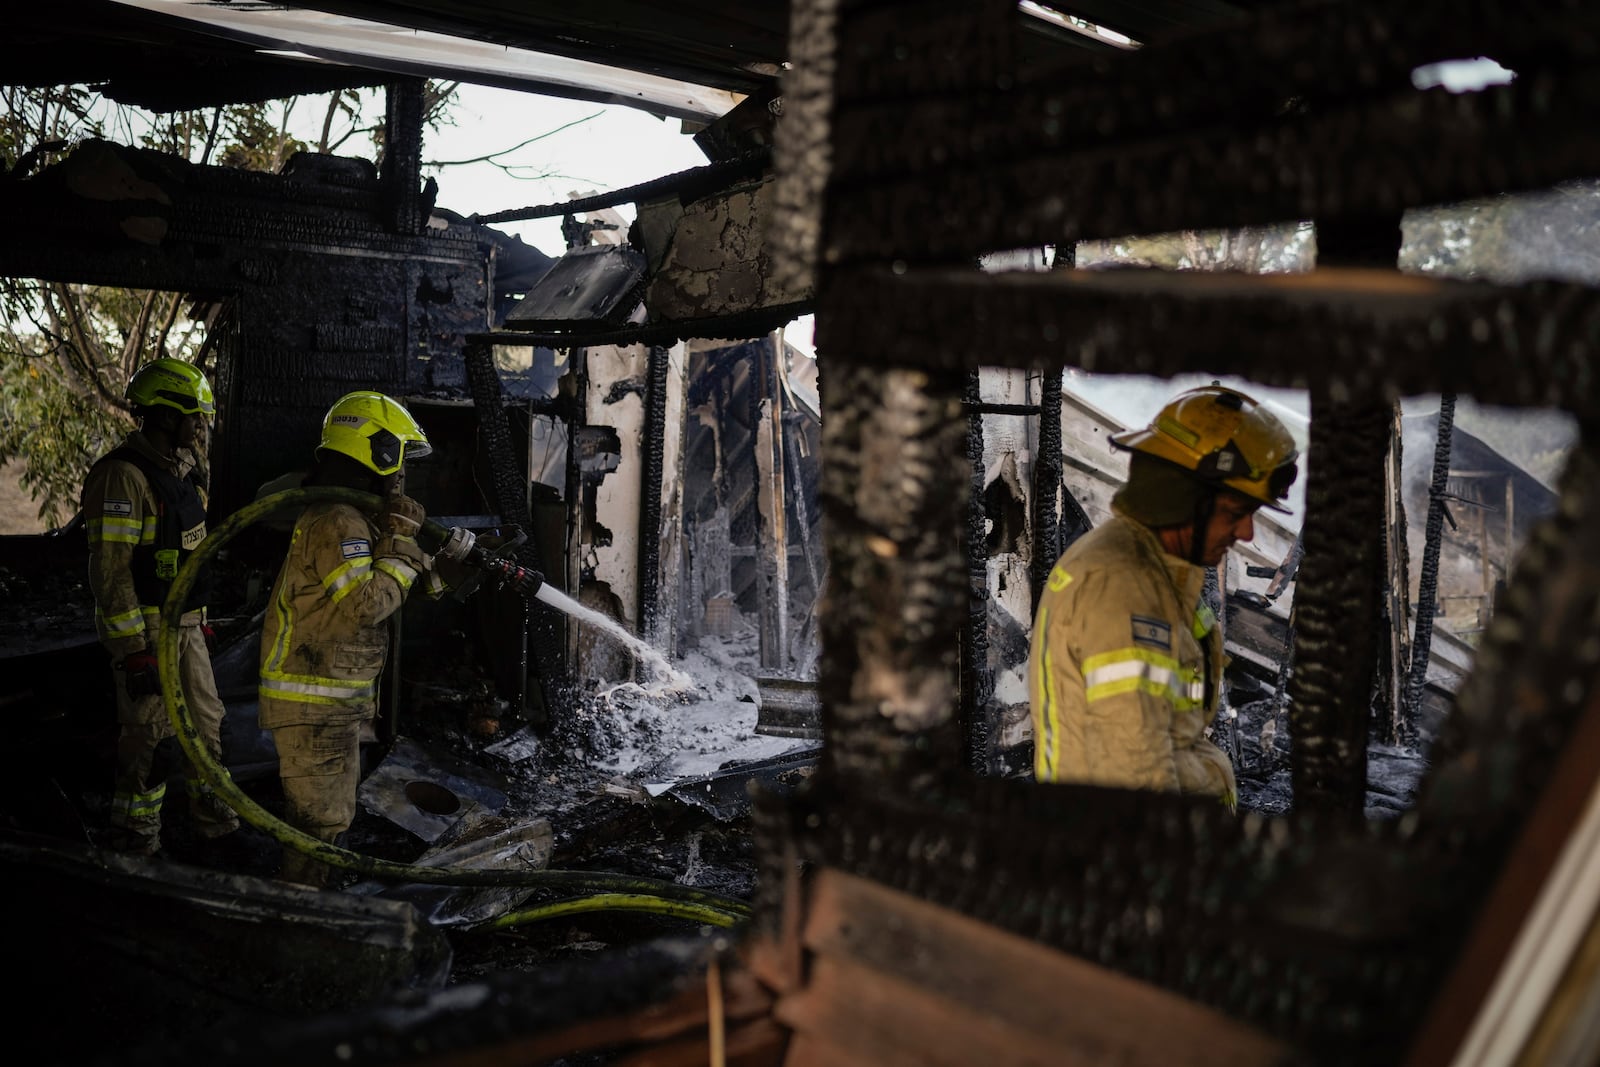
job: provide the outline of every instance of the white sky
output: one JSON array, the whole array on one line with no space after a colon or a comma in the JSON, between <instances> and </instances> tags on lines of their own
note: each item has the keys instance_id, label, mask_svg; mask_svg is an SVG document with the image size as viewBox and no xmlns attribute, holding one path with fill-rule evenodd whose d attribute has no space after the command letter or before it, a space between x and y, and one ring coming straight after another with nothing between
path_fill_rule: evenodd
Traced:
<instances>
[{"instance_id":1,"label":"white sky","mask_svg":"<svg viewBox=\"0 0 1600 1067\"><path fill-rule=\"evenodd\" d=\"M679 119L661 119L634 108L535 95L526 92L463 84L458 91L453 127L424 133L423 160L429 163L473 159L535 139L499 161L501 167L487 161L463 166L425 167L424 173L437 179L439 190L436 205L464 215L487 214L524 207L556 203L631 186L710 163ZM565 250L558 217L492 224L496 230L516 235L548 255L559 256ZM784 329L787 342L810 352L813 323L809 315ZM623 204L614 209L631 223L636 213L632 204Z\"/></svg>"},{"instance_id":2,"label":"white sky","mask_svg":"<svg viewBox=\"0 0 1600 1067\"><path fill-rule=\"evenodd\" d=\"M677 119L661 119L632 108L556 98L465 84L458 91L454 128L426 132L422 157L429 162L471 159L539 137L502 160L500 168L489 162L426 169L439 183L438 205L468 216L556 202L622 188L710 162ZM539 220L494 224L496 229L515 234L549 255L560 255L564 248L559 217ZM616 209L631 221L633 205L622 205ZM534 177L549 170L553 177Z\"/></svg>"}]
</instances>

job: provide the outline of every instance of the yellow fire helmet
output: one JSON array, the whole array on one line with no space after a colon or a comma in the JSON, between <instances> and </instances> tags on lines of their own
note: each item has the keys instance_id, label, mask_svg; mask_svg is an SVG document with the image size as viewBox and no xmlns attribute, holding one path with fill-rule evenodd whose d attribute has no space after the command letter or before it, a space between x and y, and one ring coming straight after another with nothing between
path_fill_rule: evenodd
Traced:
<instances>
[{"instance_id":1,"label":"yellow fire helmet","mask_svg":"<svg viewBox=\"0 0 1600 1067\"><path fill-rule=\"evenodd\" d=\"M159 358L141 367L130 379L125 391L125 398L136 408L166 407L187 415L203 412L208 418L214 414L213 392L203 372L191 364L174 358Z\"/></svg>"},{"instance_id":2,"label":"yellow fire helmet","mask_svg":"<svg viewBox=\"0 0 1600 1067\"><path fill-rule=\"evenodd\" d=\"M398 471L406 460L422 458L431 452L431 446L419 425L405 408L389 396L369 391L357 391L345 395L333 404L324 419L318 452L325 449L346 455L379 475L388 475Z\"/></svg>"},{"instance_id":3,"label":"yellow fire helmet","mask_svg":"<svg viewBox=\"0 0 1600 1067\"><path fill-rule=\"evenodd\" d=\"M1116 447L1153 456L1192 472L1201 480L1239 493L1274 510L1288 512L1280 503L1297 477L1297 452L1292 435L1277 418L1246 394L1215 384L1184 391L1165 405L1148 427L1111 436Z\"/></svg>"}]
</instances>

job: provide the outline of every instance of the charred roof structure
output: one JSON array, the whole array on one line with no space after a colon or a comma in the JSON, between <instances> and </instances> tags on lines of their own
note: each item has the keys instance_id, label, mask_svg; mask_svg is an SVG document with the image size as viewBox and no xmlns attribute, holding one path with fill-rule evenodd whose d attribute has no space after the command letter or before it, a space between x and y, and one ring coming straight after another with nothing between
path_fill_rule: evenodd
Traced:
<instances>
[{"instance_id":1,"label":"charred roof structure","mask_svg":"<svg viewBox=\"0 0 1600 1067\"><path fill-rule=\"evenodd\" d=\"M431 234L415 168L414 82L395 82L389 172L231 176L170 171L118 154L152 193L132 217L15 218L0 270L78 273L110 234L127 243L96 275L205 292L220 276L270 299L238 306L221 393L236 399L218 465L237 502L266 473L244 454L268 404L313 414L303 368L411 391L469 391L481 416L506 402L488 352L497 345L662 344L736 328L758 337L801 303L815 309L821 369L820 490L827 590L818 607L821 759L803 790L758 795L754 915L724 939L664 940L595 964L530 971L293 1026L196 1037L181 1053L265 1064L689 1062L785 1064L1118 1062L1531 1064L1593 1061L1600 890L1593 863L1600 742L1600 491L1595 290L1580 284L1450 282L1397 270L1401 216L1406 209L1535 189L1600 173L1593 123L1600 13L1583 3L1247 3L1094 0L1048 7L1009 1L795 0L789 4L591 5L565 18L510 3L314 5L510 45L540 47L736 92L782 96L770 162L738 192L775 212L755 301L703 293L705 319L497 322L466 224ZM1057 371L1064 366L1128 375L1229 374L1311 393L1311 456L1290 712L1293 811L1241 817L1174 796L1038 784L988 773L972 577L974 375L985 366ZM1365 818L1372 697L1383 653L1385 472L1396 397L1433 392L1570 413L1580 425L1553 515L1529 532L1444 726L1415 804L1399 819ZM984 272L984 254L1084 239L1301 219L1316 223L1317 269L1281 276L1076 271ZM153 26L116 3L30 8L26 83L91 77L118 49L89 48L66 64L79 33L160 50ZM1491 55L1517 77L1468 95L1415 87L1418 67ZM1036 558L1052 554L1068 511L1041 490L1029 519ZM366 287L327 304L327 261L359 247ZM1139 44L1111 48L1079 32L1092 23ZM336 253L305 236L313 223L347 236ZM206 52L180 34L177 58L198 63ZM248 230L220 205L249 201ZM165 225L159 251L138 239Z\"/></svg>"}]
</instances>

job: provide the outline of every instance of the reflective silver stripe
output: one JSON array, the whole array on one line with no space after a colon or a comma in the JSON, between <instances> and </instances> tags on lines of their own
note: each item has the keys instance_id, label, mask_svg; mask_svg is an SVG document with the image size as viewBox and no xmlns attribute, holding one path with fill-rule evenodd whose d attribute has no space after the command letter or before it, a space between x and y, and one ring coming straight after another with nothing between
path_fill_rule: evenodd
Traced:
<instances>
[{"instance_id":1,"label":"reflective silver stripe","mask_svg":"<svg viewBox=\"0 0 1600 1067\"><path fill-rule=\"evenodd\" d=\"M377 691L376 679L362 681L294 675L262 671L259 691L287 700L306 703L349 704L365 703L375 698Z\"/></svg>"},{"instance_id":2,"label":"reflective silver stripe","mask_svg":"<svg viewBox=\"0 0 1600 1067\"><path fill-rule=\"evenodd\" d=\"M1175 659L1141 648L1129 648L1091 657L1084 662L1085 696L1091 702L1125 693L1139 691L1168 700L1177 710L1188 711L1199 707L1204 694L1203 682L1197 679L1195 672L1183 669Z\"/></svg>"}]
</instances>

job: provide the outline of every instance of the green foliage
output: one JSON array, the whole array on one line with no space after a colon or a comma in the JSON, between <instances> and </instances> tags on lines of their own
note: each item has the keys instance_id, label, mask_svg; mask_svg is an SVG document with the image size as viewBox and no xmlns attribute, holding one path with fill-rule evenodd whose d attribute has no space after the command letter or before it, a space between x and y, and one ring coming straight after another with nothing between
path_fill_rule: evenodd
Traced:
<instances>
[{"instance_id":1,"label":"green foliage","mask_svg":"<svg viewBox=\"0 0 1600 1067\"><path fill-rule=\"evenodd\" d=\"M127 379L145 360L166 356L193 360L202 341L197 327L183 320L177 294L0 278L0 314L7 326L0 336L0 460L23 459L22 485L39 504L39 517L47 523L58 524L75 511L80 482L90 463L134 426L122 394Z\"/></svg>"},{"instance_id":2,"label":"green foliage","mask_svg":"<svg viewBox=\"0 0 1600 1067\"><path fill-rule=\"evenodd\" d=\"M59 526L76 511L81 480L91 462L110 448L131 425L131 419L103 408L66 385L63 380L9 354L0 364L0 454L25 460L21 483L39 504L37 516L46 526Z\"/></svg>"},{"instance_id":3,"label":"green foliage","mask_svg":"<svg viewBox=\"0 0 1600 1067\"><path fill-rule=\"evenodd\" d=\"M217 160L220 165L240 169L276 172L296 152L308 150L306 143L288 134L280 123L274 121L258 106L235 106L226 109L223 121L229 140L222 148Z\"/></svg>"},{"instance_id":4,"label":"green foliage","mask_svg":"<svg viewBox=\"0 0 1600 1067\"><path fill-rule=\"evenodd\" d=\"M0 464L21 461L23 486L39 505L39 518L56 525L75 514L82 479L92 461L116 444L135 424L122 395L127 380L144 362L164 356L196 361L204 350L203 325L186 318L184 294L130 290L0 277ZM382 150L382 95L370 90L347 90L328 95L324 111L313 116L315 144L295 135L297 99L227 107L205 112L152 113L111 103L85 86L43 88L0 87L0 181L25 180L64 158L77 143L96 138L162 151L196 163L277 172L296 151L332 152L364 137L376 153ZM430 83L425 90L426 121L431 129L447 124L455 86Z\"/></svg>"}]
</instances>

